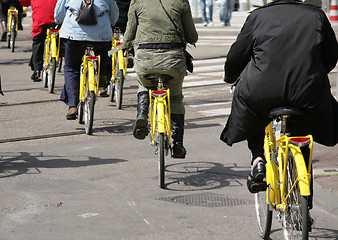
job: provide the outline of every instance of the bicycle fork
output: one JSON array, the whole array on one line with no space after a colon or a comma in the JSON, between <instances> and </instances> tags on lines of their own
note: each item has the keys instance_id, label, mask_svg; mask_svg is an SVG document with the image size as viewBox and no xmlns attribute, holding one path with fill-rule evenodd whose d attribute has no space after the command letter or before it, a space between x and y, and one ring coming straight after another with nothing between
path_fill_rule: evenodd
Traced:
<instances>
[{"instance_id":1,"label":"bicycle fork","mask_svg":"<svg viewBox=\"0 0 338 240\"><path fill-rule=\"evenodd\" d=\"M152 145L155 145L155 136L156 128L159 133L166 133L169 140L169 138L171 133L170 114L170 100L169 102L170 94L170 90L168 89L166 90L159 90L153 91L149 90L150 106L151 125L151 129Z\"/></svg>"},{"instance_id":2,"label":"bicycle fork","mask_svg":"<svg viewBox=\"0 0 338 240\"><path fill-rule=\"evenodd\" d=\"M88 91L94 91L96 96L98 92L99 83L100 69L100 56L84 56L83 62L81 66L80 75L80 90L79 97L80 101L84 101L85 96L85 92L88 88ZM94 63L97 62L98 68L98 73L97 82L95 79L95 74ZM87 76L89 82L85 82Z\"/></svg>"}]
</instances>

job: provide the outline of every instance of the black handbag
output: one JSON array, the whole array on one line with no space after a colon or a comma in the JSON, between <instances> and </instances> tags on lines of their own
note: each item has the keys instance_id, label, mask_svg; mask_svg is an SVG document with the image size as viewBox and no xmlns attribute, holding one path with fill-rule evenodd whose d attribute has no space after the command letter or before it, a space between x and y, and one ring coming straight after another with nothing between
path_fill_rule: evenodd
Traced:
<instances>
[{"instance_id":1,"label":"black handbag","mask_svg":"<svg viewBox=\"0 0 338 240\"><path fill-rule=\"evenodd\" d=\"M96 25L97 23L97 19L95 15L94 6L93 7L94 0L82 0L80 8L79 13L75 20L80 24L89 25Z\"/></svg>"},{"instance_id":2,"label":"black handbag","mask_svg":"<svg viewBox=\"0 0 338 240\"><path fill-rule=\"evenodd\" d=\"M175 23L166 10L163 5L161 0L158 1L160 2L162 7L166 14L173 24L179 36L182 43L183 51L185 56L187 69L190 73L193 73L193 59L192 55L188 52L187 51L181 35L180 32L180 30Z\"/></svg>"}]
</instances>

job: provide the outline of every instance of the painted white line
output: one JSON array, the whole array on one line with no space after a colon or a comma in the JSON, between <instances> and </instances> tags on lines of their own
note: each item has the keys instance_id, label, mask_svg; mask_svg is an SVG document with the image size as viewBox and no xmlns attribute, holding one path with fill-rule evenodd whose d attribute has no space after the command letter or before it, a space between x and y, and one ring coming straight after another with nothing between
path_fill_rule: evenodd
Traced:
<instances>
[{"instance_id":1,"label":"painted white line","mask_svg":"<svg viewBox=\"0 0 338 240\"><path fill-rule=\"evenodd\" d=\"M184 104L187 106L195 108L198 107L203 107L216 106L223 105L227 105L231 104L231 101L227 102L223 102L211 103L199 103L201 104L195 103L190 104L192 105L188 104Z\"/></svg>"},{"instance_id":2,"label":"painted white line","mask_svg":"<svg viewBox=\"0 0 338 240\"><path fill-rule=\"evenodd\" d=\"M224 108L220 109L214 109L212 110L198 111L205 116L220 116L229 115L231 111L231 108Z\"/></svg>"},{"instance_id":3,"label":"painted white line","mask_svg":"<svg viewBox=\"0 0 338 240\"><path fill-rule=\"evenodd\" d=\"M223 83L223 81L221 80L208 80L206 81L199 81L189 82L185 82L183 83L183 87L187 87L200 86L205 86L219 84Z\"/></svg>"},{"instance_id":4,"label":"painted white line","mask_svg":"<svg viewBox=\"0 0 338 240\"><path fill-rule=\"evenodd\" d=\"M87 214L78 215L79 217L86 218L96 216L100 214L96 213L85 213Z\"/></svg>"}]
</instances>

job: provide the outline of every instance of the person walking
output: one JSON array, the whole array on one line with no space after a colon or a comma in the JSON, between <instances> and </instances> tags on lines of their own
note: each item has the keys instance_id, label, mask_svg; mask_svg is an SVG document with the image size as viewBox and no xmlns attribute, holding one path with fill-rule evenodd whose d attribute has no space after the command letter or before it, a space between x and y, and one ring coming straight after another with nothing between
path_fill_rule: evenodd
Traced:
<instances>
[{"instance_id":1,"label":"person walking","mask_svg":"<svg viewBox=\"0 0 338 240\"><path fill-rule=\"evenodd\" d=\"M81 68L82 58L88 45L94 46L95 55L101 55L100 78L100 82L103 84L107 84L108 65L108 51L111 47L112 35L112 26L118 21L119 11L115 0L96 0L92 2L90 0L86 0L86 2L93 5L97 23L93 25L87 25L76 22L76 19L79 14L80 6L82 1L76 0L58 0L55 9L55 13L54 17L57 24L62 24L60 31L60 37L64 39L65 54L64 77L65 81L60 100L64 102L68 107L68 111L66 115L66 120L74 120L77 118L78 112L77 106L79 102L80 68Z\"/></svg>"},{"instance_id":2,"label":"person walking","mask_svg":"<svg viewBox=\"0 0 338 240\"><path fill-rule=\"evenodd\" d=\"M148 133L147 124L149 101L148 89L155 89L157 84L145 79L146 74L156 73L167 74L174 78L165 83L165 87L170 89L171 115L172 125L173 153L173 158L185 158L186 150L183 145L184 125L184 120L185 110L183 100L182 86L187 67L182 43L179 34L177 30L163 9L160 0L132 0L129 10L127 28L124 37L123 47L128 49L134 45L137 47L134 60L134 68L136 72L139 84L138 97L137 115L133 130L134 137L138 139L144 139ZM188 43L195 44L199 38L192 18L190 6L188 0L162 0L163 6L177 25L184 44Z\"/></svg>"},{"instance_id":3,"label":"person walking","mask_svg":"<svg viewBox=\"0 0 338 240\"><path fill-rule=\"evenodd\" d=\"M32 35L32 53L31 58L29 64L33 73L31 79L35 82L41 81L41 72L43 68L44 41L45 43L47 29L54 24L54 10L57 0L20 0L21 4L26 7L31 6L32 8L32 17L33 23L31 35Z\"/></svg>"},{"instance_id":4,"label":"person walking","mask_svg":"<svg viewBox=\"0 0 338 240\"><path fill-rule=\"evenodd\" d=\"M203 26L213 26L213 0L200 0L200 7L201 11L202 19ZM207 10L208 7L208 12Z\"/></svg>"},{"instance_id":5,"label":"person walking","mask_svg":"<svg viewBox=\"0 0 338 240\"><path fill-rule=\"evenodd\" d=\"M220 20L224 25L225 26L230 26L230 22L232 15L232 13L234 8L235 0L222 0L220 6Z\"/></svg>"}]
</instances>

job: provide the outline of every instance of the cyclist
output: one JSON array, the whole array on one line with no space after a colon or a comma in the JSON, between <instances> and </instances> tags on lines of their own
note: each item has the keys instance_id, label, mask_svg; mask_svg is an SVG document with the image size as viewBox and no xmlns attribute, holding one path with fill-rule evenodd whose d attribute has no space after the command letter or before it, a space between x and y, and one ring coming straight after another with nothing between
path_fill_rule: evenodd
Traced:
<instances>
[{"instance_id":1,"label":"cyclist","mask_svg":"<svg viewBox=\"0 0 338 240\"><path fill-rule=\"evenodd\" d=\"M134 68L137 74L139 84L138 95L137 119L134 125L133 132L134 137L138 139L145 139L148 130L144 131L147 127L147 119L149 102L148 89L152 88L156 88L157 84L146 80L144 76L151 73L160 73L169 75L175 77L165 85L171 90L171 112L172 126L173 150L173 157L185 158L186 151L183 145L184 123L184 117L185 111L183 102L182 85L184 77L186 74L186 66L185 59L180 38L173 24L164 11L159 0L150 0L144 1L136 0L132 0L128 15L128 22L123 44L125 48L130 48L133 44L137 45L134 61ZM194 23L191 14L190 6L188 0L174 1L176 0L163 0L163 4L167 11L180 29L181 34L184 41L191 44L195 44L198 38Z\"/></svg>"},{"instance_id":2,"label":"cyclist","mask_svg":"<svg viewBox=\"0 0 338 240\"><path fill-rule=\"evenodd\" d=\"M88 44L94 46L94 53L101 56L101 72L100 81L107 82L107 76L108 50L110 49L112 38L112 30L111 25L115 24L118 18L118 8L115 0L96 0L93 2L94 10L97 20L97 24L93 25L88 25L80 24L75 20L79 12L81 1L75 0L58 0L55 9L55 22L62 25L60 31L60 37L64 38L65 56L64 74L65 82L60 99L66 103L69 107L66 117L69 120L73 120L77 118L78 112L77 107L79 100L80 68L81 67L82 59Z\"/></svg>"},{"instance_id":3,"label":"cyclist","mask_svg":"<svg viewBox=\"0 0 338 240\"><path fill-rule=\"evenodd\" d=\"M20 0L0 0L0 17L2 32L1 37L1 41L6 41L7 37L7 14L8 10L12 4L18 11L18 30L23 30L22 22L23 14L23 8L19 1Z\"/></svg>"},{"instance_id":4,"label":"cyclist","mask_svg":"<svg viewBox=\"0 0 338 240\"><path fill-rule=\"evenodd\" d=\"M33 23L32 30L32 53L31 58L29 64L33 73L31 79L35 82L41 81L41 72L43 68L44 41L45 43L47 29L54 25L54 11L57 0L20 0L22 5L26 7L31 6L33 11L32 16Z\"/></svg>"},{"instance_id":5,"label":"cyclist","mask_svg":"<svg viewBox=\"0 0 338 240\"><path fill-rule=\"evenodd\" d=\"M125 31L128 19L127 17L130 4L131 0L116 0L119 10L119 16L118 20L114 26L113 27L114 30L115 28L120 30L123 35ZM107 88L108 82L105 84L100 84L103 88L99 93L101 97L108 97ZM128 61L127 65L128 68L133 66L133 50L132 48L129 52L130 58L128 55ZM108 69L109 73L113 72L112 71L112 62L110 57L109 59L109 64ZM111 78L111 74L109 74L108 73L109 78Z\"/></svg>"},{"instance_id":6,"label":"cyclist","mask_svg":"<svg viewBox=\"0 0 338 240\"><path fill-rule=\"evenodd\" d=\"M331 94L328 73L336 66L338 55L338 46L335 34L324 12L317 7L292 0L278 0L255 10L249 15L236 41L231 47L224 67L225 71L225 82L232 83L239 80L234 93L231 112L226 125L221 135L221 140L230 145L247 139L252 155L252 168L248 178L248 188L250 192L255 192L253 186L264 178L265 174L264 146L264 129L270 122L269 111L276 107L289 106L303 109L306 113L306 117L300 121L287 123L293 135L303 135L312 134L315 142L328 146L334 146L338 141L338 103ZM312 199L310 199L308 208L312 209Z\"/></svg>"}]
</instances>

